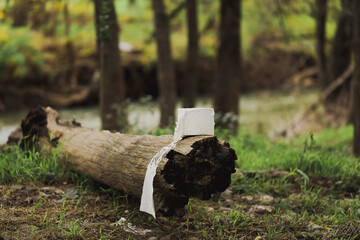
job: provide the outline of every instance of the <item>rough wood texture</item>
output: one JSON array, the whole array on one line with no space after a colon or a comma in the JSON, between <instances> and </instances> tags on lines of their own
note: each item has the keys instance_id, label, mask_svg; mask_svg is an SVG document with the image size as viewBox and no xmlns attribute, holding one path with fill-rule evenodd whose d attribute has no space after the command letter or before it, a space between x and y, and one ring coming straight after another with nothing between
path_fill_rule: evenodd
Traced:
<instances>
[{"instance_id":1,"label":"rough wood texture","mask_svg":"<svg viewBox=\"0 0 360 240\"><path fill-rule=\"evenodd\" d=\"M230 129L236 132L238 127L238 121L237 116L239 112L240 74L241 76L241 33L240 29L241 25L240 23L241 15L241 0L222 0L220 7L220 22L219 35L220 43L217 56L217 74L215 84L215 94L214 101L215 111L219 117L217 124ZM234 118L226 117L224 116L228 113L233 113Z\"/></svg>"},{"instance_id":2,"label":"rough wood texture","mask_svg":"<svg viewBox=\"0 0 360 240\"><path fill-rule=\"evenodd\" d=\"M119 27L117 21L117 15L115 9L114 0L94 0L95 8L95 12L97 20L95 20L97 33L97 43L100 71L100 111L101 115L102 129L113 130L121 130L126 124L120 113L125 106L124 101L126 97L126 85L124 79L121 63L119 48ZM121 118L121 122L119 122L119 118Z\"/></svg>"},{"instance_id":3,"label":"rough wood texture","mask_svg":"<svg viewBox=\"0 0 360 240\"><path fill-rule=\"evenodd\" d=\"M183 81L183 108L191 108L195 107L198 89L198 79L197 72L198 64L199 36L198 31L197 0L186 0L187 16L186 14L187 20L187 30L188 28L187 37L188 40L187 45L187 49L186 72L185 78Z\"/></svg>"},{"instance_id":4,"label":"rough wood texture","mask_svg":"<svg viewBox=\"0 0 360 240\"><path fill-rule=\"evenodd\" d=\"M317 63L318 75L320 80L320 84L323 89L327 87L329 83L327 75L327 68L326 64L327 64L325 51L326 37L326 29L327 7L327 0L316 0L315 3L316 9L315 7L316 13L316 47Z\"/></svg>"},{"instance_id":5,"label":"rough wood texture","mask_svg":"<svg viewBox=\"0 0 360 240\"><path fill-rule=\"evenodd\" d=\"M163 0L152 0L152 6L154 11L155 29L156 33L157 55L158 58L157 63L157 80L159 88L160 98L160 126L163 127L167 126L174 121L175 117L175 109L177 94L175 76L174 67L171 52L170 30L169 23L169 19L166 13L165 5Z\"/></svg>"},{"instance_id":6,"label":"rough wood texture","mask_svg":"<svg viewBox=\"0 0 360 240\"><path fill-rule=\"evenodd\" d=\"M30 112L22 122L21 126L24 136L31 136L27 140L36 139L40 144L39 148L55 146L59 143L61 152L68 155L66 161L76 172L87 173L96 180L121 190L130 195L140 198L142 193L142 187L147 166L151 159L159 150L173 141L173 136L169 135L161 136L139 135L132 135L82 128L79 123L74 121L66 123L62 122L57 112L49 107L45 108L39 108ZM186 138L179 142L174 150L169 152L159 165L154 181L154 197L155 207L158 212L170 215L174 213L176 209L182 209L190 197L197 197L201 199L209 199L212 193L224 191L229 186L231 179L231 173L235 172L234 162L237 158L234 150L224 141L218 141L215 136L196 136Z\"/></svg>"},{"instance_id":7,"label":"rough wood texture","mask_svg":"<svg viewBox=\"0 0 360 240\"><path fill-rule=\"evenodd\" d=\"M360 14L360 5L359 1L354 0L352 5L353 9L354 19L353 17L354 31L354 59L355 57L354 70L351 88L351 107L350 111L352 112L352 118L354 126L353 150L355 156L360 157L360 113L359 109L360 101Z\"/></svg>"}]
</instances>

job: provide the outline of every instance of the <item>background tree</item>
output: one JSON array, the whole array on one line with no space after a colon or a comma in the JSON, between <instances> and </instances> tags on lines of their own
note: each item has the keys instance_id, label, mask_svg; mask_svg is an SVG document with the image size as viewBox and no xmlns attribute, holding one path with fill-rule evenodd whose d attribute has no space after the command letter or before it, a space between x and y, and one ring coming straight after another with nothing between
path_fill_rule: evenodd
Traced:
<instances>
[{"instance_id":1,"label":"background tree","mask_svg":"<svg viewBox=\"0 0 360 240\"><path fill-rule=\"evenodd\" d=\"M51 17L49 13L46 10L46 1L40 0L36 0L38 1L33 1L33 8L29 15L29 16L31 23L31 28L35 30L39 29L49 22Z\"/></svg>"},{"instance_id":2,"label":"background tree","mask_svg":"<svg viewBox=\"0 0 360 240\"><path fill-rule=\"evenodd\" d=\"M352 107L354 127L353 151L356 156L360 156L360 112L359 108L360 104L360 1L354 0L352 2L354 16L353 20L354 30L354 48L355 66L352 80L351 93L352 103L353 101Z\"/></svg>"},{"instance_id":3,"label":"background tree","mask_svg":"<svg viewBox=\"0 0 360 240\"><path fill-rule=\"evenodd\" d=\"M329 84L329 81L327 77L327 68L326 64L327 64L325 52L326 30L327 0L316 0L316 47L317 61L318 75L320 80L320 84L322 88L326 88Z\"/></svg>"},{"instance_id":4,"label":"background tree","mask_svg":"<svg viewBox=\"0 0 360 240\"><path fill-rule=\"evenodd\" d=\"M99 42L100 74L101 83L100 86L100 112L102 125L102 129L115 130L120 130L126 123L123 114L118 109L123 110L123 103L126 97L125 84L121 67L120 58L120 54L118 46L119 42L119 27L117 23L117 18L114 4L114 0L95 0L95 17L97 18L96 22L97 38Z\"/></svg>"},{"instance_id":5,"label":"background tree","mask_svg":"<svg viewBox=\"0 0 360 240\"><path fill-rule=\"evenodd\" d=\"M198 83L197 75L198 45L198 31L197 8L197 0L186 0L187 16L188 39L187 50L187 57L185 78L183 82L183 106L186 107L191 108L195 106L196 99L197 95Z\"/></svg>"},{"instance_id":6,"label":"background tree","mask_svg":"<svg viewBox=\"0 0 360 240\"><path fill-rule=\"evenodd\" d=\"M337 24L337 29L333 40L331 53L330 60L330 68L329 66L331 82L336 80L348 67L351 61L351 53L353 28L352 25L353 24L351 7L351 0L342 0L341 2L342 6L342 10Z\"/></svg>"},{"instance_id":7,"label":"background tree","mask_svg":"<svg viewBox=\"0 0 360 240\"><path fill-rule=\"evenodd\" d=\"M27 24L28 16L31 6L31 2L26 0L17 0L16 2L15 0L11 11L13 20L12 26L15 27L25 26Z\"/></svg>"},{"instance_id":8,"label":"background tree","mask_svg":"<svg viewBox=\"0 0 360 240\"><path fill-rule=\"evenodd\" d=\"M157 80L159 88L160 98L160 108L161 114L160 123L160 127L164 127L167 126L174 121L174 115L177 96L175 79L174 68L171 55L170 35L169 24L169 20L167 15L165 11L165 8L163 0L152 0L152 4L154 12L155 17L155 29L156 37L158 62L157 63Z\"/></svg>"},{"instance_id":9,"label":"background tree","mask_svg":"<svg viewBox=\"0 0 360 240\"><path fill-rule=\"evenodd\" d=\"M241 64L240 41L241 41L240 34L241 1L242 0L221 0L221 10L220 31L219 35L220 39L220 45L218 49L217 62L217 74L215 84L215 99L214 104L215 110L219 117L218 116L218 125L236 130L238 125L237 117L239 113L239 100L240 84ZM232 113L232 117L228 117L227 113Z\"/></svg>"},{"instance_id":10,"label":"background tree","mask_svg":"<svg viewBox=\"0 0 360 240\"><path fill-rule=\"evenodd\" d=\"M65 0L64 2L63 11L64 21L65 25L65 29L64 34L67 36L69 36L70 30L70 17L68 5L68 1Z\"/></svg>"}]
</instances>

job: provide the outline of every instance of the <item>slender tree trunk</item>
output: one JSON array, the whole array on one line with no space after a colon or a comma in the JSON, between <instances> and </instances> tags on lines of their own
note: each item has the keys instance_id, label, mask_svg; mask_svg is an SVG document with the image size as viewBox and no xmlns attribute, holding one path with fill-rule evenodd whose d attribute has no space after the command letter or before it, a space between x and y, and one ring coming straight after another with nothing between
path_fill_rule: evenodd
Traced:
<instances>
[{"instance_id":1,"label":"slender tree trunk","mask_svg":"<svg viewBox=\"0 0 360 240\"><path fill-rule=\"evenodd\" d=\"M25 26L27 23L29 11L31 7L31 5L30 1L24 0L18 0L15 2L14 3L12 11L13 21L12 26L14 27L18 27Z\"/></svg>"},{"instance_id":2,"label":"slender tree trunk","mask_svg":"<svg viewBox=\"0 0 360 240\"><path fill-rule=\"evenodd\" d=\"M320 84L323 89L324 89L329 85L329 81L327 75L326 59L325 52L324 47L325 49L326 33L326 26L327 4L327 0L316 0L316 37L317 41L316 45L317 61L318 75L320 80Z\"/></svg>"},{"instance_id":3,"label":"slender tree trunk","mask_svg":"<svg viewBox=\"0 0 360 240\"><path fill-rule=\"evenodd\" d=\"M67 87L69 87L73 90L77 88L78 84L77 77L76 58L77 58L76 49L72 41L68 40L65 45L65 51L67 58L67 64L66 81Z\"/></svg>"},{"instance_id":4,"label":"slender tree trunk","mask_svg":"<svg viewBox=\"0 0 360 240\"><path fill-rule=\"evenodd\" d=\"M64 3L63 13L64 15L65 30L64 34L66 35L64 36L68 36L70 32L70 16L69 12L68 3L66 0Z\"/></svg>"},{"instance_id":5,"label":"slender tree trunk","mask_svg":"<svg viewBox=\"0 0 360 240\"><path fill-rule=\"evenodd\" d=\"M99 69L100 61L100 14L101 4L101 0L94 0L94 12L95 16L94 19L96 31L96 46L97 62L97 66Z\"/></svg>"},{"instance_id":6,"label":"slender tree trunk","mask_svg":"<svg viewBox=\"0 0 360 240\"><path fill-rule=\"evenodd\" d=\"M157 79L159 87L160 98L160 111L161 109L160 127L164 127L167 126L174 121L174 115L177 96L175 80L174 68L171 55L170 33L168 16L166 15L165 8L163 0L152 0L152 3L155 16L155 22L157 50L158 59L157 70Z\"/></svg>"},{"instance_id":7,"label":"slender tree trunk","mask_svg":"<svg viewBox=\"0 0 360 240\"><path fill-rule=\"evenodd\" d=\"M120 55L118 46L119 42L119 28L117 22L117 18L114 4L114 0L95 0L95 12L97 20L94 21L97 23L97 36L99 43L99 51L101 79L100 90L100 110L102 125L102 129L115 130L119 131L127 123L124 115L119 113L124 109L124 101L126 96L125 87L120 61Z\"/></svg>"},{"instance_id":8,"label":"slender tree trunk","mask_svg":"<svg viewBox=\"0 0 360 240\"><path fill-rule=\"evenodd\" d=\"M186 72L183 87L183 106L187 108L191 108L195 106L197 94L198 86L197 71L198 49L198 32L197 9L197 0L186 0L187 12L188 39L187 54Z\"/></svg>"},{"instance_id":9,"label":"slender tree trunk","mask_svg":"<svg viewBox=\"0 0 360 240\"><path fill-rule=\"evenodd\" d=\"M236 131L238 125L239 103L239 98L241 66L240 32L241 0L221 0L221 11L220 34L220 45L218 49L217 64L217 74L215 84L215 99L214 103L215 109L218 115L218 124L223 127L230 128ZM228 117L230 112L232 117Z\"/></svg>"},{"instance_id":10,"label":"slender tree trunk","mask_svg":"<svg viewBox=\"0 0 360 240\"><path fill-rule=\"evenodd\" d=\"M331 55L330 69L331 73L331 82L336 80L348 67L351 61L352 34L353 33L352 22L351 4L351 0L342 0L342 12L340 17L338 21L336 33L334 37Z\"/></svg>"},{"instance_id":11,"label":"slender tree trunk","mask_svg":"<svg viewBox=\"0 0 360 240\"><path fill-rule=\"evenodd\" d=\"M353 0L353 8L354 22L353 20L354 28L354 49L355 65L352 82L351 91L353 113L354 127L353 151L356 156L360 156L360 108L359 110L360 102L360 1L356 0Z\"/></svg>"},{"instance_id":12,"label":"slender tree trunk","mask_svg":"<svg viewBox=\"0 0 360 240\"><path fill-rule=\"evenodd\" d=\"M38 29L48 22L50 18L51 17L49 13L46 12L46 2L44 1L39 0L34 2L33 3L34 6L36 3L36 8L32 9L30 16L29 15L31 22L31 28L34 29Z\"/></svg>"}]
</instances>

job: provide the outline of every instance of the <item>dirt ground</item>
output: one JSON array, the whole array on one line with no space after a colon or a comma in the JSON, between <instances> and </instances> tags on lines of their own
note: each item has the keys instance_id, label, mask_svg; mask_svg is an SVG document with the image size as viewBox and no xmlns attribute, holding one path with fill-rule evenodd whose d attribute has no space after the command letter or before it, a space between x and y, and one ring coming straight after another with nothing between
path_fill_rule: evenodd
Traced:
<instances>
[{"instance_id":1,"label":"dirt ground","mask_svg":"<svg viewBox=\"0 0 360 240\"><path fill-rule=\"evenodd\" d=\"M0 233L3 239L153 239L300 239L360 239L360 219L348 221L348 216L330 216L326 210L327 206L334 203L331 199L336 195L326 194L334 183L328 179L315 179L311 181L315 188L323 187L325 195L312 195L306 200L303 195L309 194L303 192L295 180L280 186L286 186L286 192L276 191L272 194L266 193L250 194L231 188L218 196L213 196L212 200L202 201L191 199L186 208L183 216L164 217L160 216L156 219L138 210L139 205L138 200L132 199L113 189L100 186L88 190L70 183L64 182L48 186L33 185L29 183L13 186L0 186ZM343 193L336 194L338 203L345 204L359 204L358 198L359 192L352 194ZM327 219L336 217L338 221L327 221ZM360 215L360 204L357 209ZM271 177L277 178L276 174Z\"/></svg>"}]
</instances>

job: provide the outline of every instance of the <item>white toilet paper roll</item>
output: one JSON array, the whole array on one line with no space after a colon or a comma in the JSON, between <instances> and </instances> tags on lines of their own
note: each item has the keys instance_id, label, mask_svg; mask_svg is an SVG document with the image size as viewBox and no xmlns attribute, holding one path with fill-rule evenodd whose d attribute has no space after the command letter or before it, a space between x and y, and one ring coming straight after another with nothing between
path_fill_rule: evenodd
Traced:
<instances>
[{"instance_id":1,"label":"white toilet paper roll","mask_svg":"<svg viewBox=\"0 0 360 240\"><path fill-rule=\"evenodd\" d=\"M211 108L179 108L178 111L178 118L177 125L175 129L174 137L174 141L170 144L161 149L151 160L147 168L147 169L144 181L142 194L141 199L140 211L146 212L150 214L155 218L156 218L154 203L153 198L153 182L156 172L158 166L162 159L168 152L176 147L176 143L181 140L184 136L207 135L214 135L214 110Z\"/></svg>"}]
</instances>

